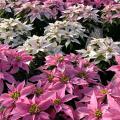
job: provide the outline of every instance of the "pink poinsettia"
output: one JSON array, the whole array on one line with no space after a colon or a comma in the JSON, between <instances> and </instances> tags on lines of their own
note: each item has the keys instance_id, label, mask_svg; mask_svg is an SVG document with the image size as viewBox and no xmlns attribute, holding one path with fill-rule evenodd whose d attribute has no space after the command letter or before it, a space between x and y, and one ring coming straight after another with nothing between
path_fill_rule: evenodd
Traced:
<instances>
[{"instance_id":1,"label":"pink poinsettia","mask_svg":"<svg viewBox=\"0 0 120 120\"><path fill-rule=\"evenodd\" d=\"M3 81L5 81L5 80L9 82L10 83L16 83L16 82L14 78L10 73L10 72L7 71L9 70L11 66L10 66L8 61L0 60L0 84L1 82L0 87L1 88L0 91L1 94L4 88L4 84Z\"/></svg>"},{"instance_id":2,"label":"pink poinsettia","mask_svg":"<svg viewBox=\"0 0 120 120\"><path fill-rule=\"evenodd\" d=\"M46 64L44 64L48 67L49 66L57 66L62 65L69 64L73 63L71 64L75 64L79 63L80 60L83 60L81 56L80 55L76 55L72 53L65 56L60 53L53 55L49 55L45 57L46 61Z\"/></svg>"},{"instance_id":3,"label":"pink poinsettia","mask_svg":"<svg viewBox=\"0 0 120 120\"><path fill-rule=\"evenodd\" d=\"M4 72L8 71L12 72L10 73L12 74L16 73L19 69L20 68L21 68L26 71L28 72L29 70L27 63L28 62L30 62L31 61L33 57L29 55L24 51L18 51L15 49L10 49L9 46L3 45L1 45L0 48L0 59L1 57L0 62L1 66L0 71ZM12 67L12 71L11 69Z\"/></svg>"},{"instance_id":4,"label":"pink poinsettia","mask_svg":"<svg viewBox=\"0 0 120 120\"><path fill-rule=\"evenodd\" d=\"M56 73L55 72L55 77L58 78L59 82L58 80L57 84L61 84L66 87L66 90L67 92L72 94L73 92L73 86L71 81L74 76L74 68L71 66L67 65L63 67L58 67Z\"/></svg>"},{"instance_id":5,"label":"pink poinsettia","mask_svg":"<svg viewBox=\"0 0 120 120\"><path fill-rule=\"evenodd\" d=\"M86 84L91 83L96 84L96 80L99 80L99 76L98 76L97 72L89 70L90 69L80 68L82 67L77 67L75 68L76 76L73 80L73 84L82 85L88 85Z\"/></svg>"},{"instance_id":6,"label":"pink poinsettia","mask_svg":"<svg viewBox=\"0 0 120 120\"><path fill-rule=\"evenodd\" d=\"M8 51L7 54L10 65L13 67L11 71L11 73L16 73L19 69L20 68L28 72L29 72L29 70L27 62L30 62L32 60L32 56L28 55L25 51L21 51L19 52L15 50L10 50L12 51Z\"/></svg>"},{"instance_id":7,"label":"pink poinsettia","mask_svg":"<svg viewBox=\"0 0 120 120\"><path fill-rule=\"evenodd\" d=\"M120 4L116 2L117 3L113 2L115 3L107 4L106 4L105 8L103 10L102 18L108 22L112 23L114 19L119 19L120 17L119 8L120 10Z\"/></svg>"},{"instance_id":8,"label":"pink poinsettia","mask_svg":"<svg viewBox=\"0 0 120 120\"><path fill-rule=\"evenodd\" d=\"M37 84L36 83L36 87L34 84L34 87L32 89L33 92L31 93L37 96L40 96L45 94L49 92L51 91L49 90L53 87L51 86L53 85L49 84L42 85L40 79Z\"/></svg>"},{"instance_id":9,"label":"pink poinsettia","mask_svg":"<svg viewBox=\"0 0 120 120\"><path fill-rule=\"evenodd\" d=\"M61 0L46 0L44 3L44 5L48 7L49 9L50 7L51 13L51 15L54 16L52 17L56 19L59 12L63 11L64 9L65 11L65 5L63 1Z\"/></svg>"},{"instance_id":10,"label":"pink poinsettia","mask_svg":"<svg viewBox=\"0 0 120 120\"><path fill-rule=\"evenodd\" d=\"M120 111L119 107L120 109L120 104L118 104L116 100L110 96L108 94L107 99L108 97L108 101L109 111L108 109L109 113L108 111L107 115L110 120L118 120L120 117Z\"/></svg>"},{"instance_id":11,"label":"pink poinsettia","mask_svg":"<svg viewBox=\"0 0 120 120\"><path fill-rule=\"evenodd\" d=\"M64 103L68 102L77 97L78 96L75 96L71 94L69 94L65 95L65 89L61 89L63 90L60 90L54 93L51 98L52 105L53 105L56 111L56 113L60 113L58 112L62 111L72 118L73 119L74 119L73 115L74 117L73 113L74 115L72 108Z\"/></svg>"},{"instance_id":12,"label":"pink poinsettia","mask_svg":"<svg viewBox=\"0 0 120 120\"><path fill-rule=\"evenodd\" d=\"M11 49L8 45L1 44L0 47L0 83L1 81L0 87L1 85L0 94L3 91L4 87L3 80L6 81L8 81L10 83L16 83L16 81L13 76L14 73L18 72L18 71L20 68L28 72L29 70L29 68L27 62L30 62L32 60L32 56L28 55L25 51L22 51L20 52L15 49Z\"/></svg>"},{"instance_id":13,"label":"pink poinsettia","mask_svg":"<svg viewBox=\"0 0 120 120\"><path fill-rule=\"evenodd\" d=\"M78 64L79 62L79 61L83 60L81 55L78 54L78 55L71 53L65 56L65 57L68 62L69 60L69 63Z\"/></svg>"},{"instance_id":14,"label":"pink poinsettia","mask_svg":"<svg viewBox=\"0 0 120 120\"><path fill-rule=\"evenodd\" d=\"M106 5L114 3L114 0L80 0L84 3L82 4L89 5L96 5L96 7L100 7L102 5Z\"/></svg>"},{"instance_id":15,"label":"pink poinsettia","mask_svg":"<svg viewBox=\"0 0 120 120\"><path fill-rule=\"evenodd\" d=\"M39 80L37 84L33 86L32 91L31 95L32 94L37 96L38 97L40 98L38 99L43 99L43 97L44 97L48 96L46 97L50 96L51 98L51 95L55 92L59 90L64 89L62 86L56 86L56 88L52 86L54 85L50 83L43 84L45 85L43 85L41 84L41 80Z\"/></svg>"},{"instance_id":16,"label":"pink poinsettia","mask_svg":"<svg viewBox=\"0 0 120 120\"><path fill-rule=\"evenodd\" d=\"M71 54L64 56L61 54L57 54L55 55L51 55L46 57L46 64L43 66L39 68L43 73L42 74L31 77L30 80L31 81L35 82L36 81L41 80L42 85L43 84L50 83L54 85L51 87L55 88L53 87L58 88L55 86L62 86L66 87L66 90L67 92L72 94L73 92L73 85L90 85L88 84L92 83L96 84L99 79L100 79L98 74L98 69L95 65L90 63L86 60L82 59L80 55ZM53 66L52 70L48 70L49 66L50 67Z\"/></svg>"},{"instance_id":17,"label":"pink poinsettia","mask_svg":"<svg viewBox=\"0 0 120 120\"><path fill-rule=\"evenodd\" d=\"M54 70L43 70L42 69L43 73L39 75L36 75L30 78L30 81L34 81L33 82L41 80L41 84L51 83L54 82L58 81L58 80L55 76L56 69L52 69Z\"/></svg>"},{"instance_id":18,"label":"pink poinsettia","mask_svg":"<svg viewBox=\"0 0 120 120\"><path fill-rule=\"evenodd\" d=\"M35 96L31 99L33 100L27 99L29 98L24 98L23 101L20 101L16 103L16 107L12 112L11 114L13 115L11 119L14 120L19 120L17 119L22 118L24 120L50 120L49 115L49 114L44 111L48 109L50 105L50 101L48 100L40 100L35 97Z\"/></svg>"},{"instance_id":19,"label":"pink poinsettia","mask_svg":"<svg viewBox=\"0 0 120 120\"><path fill-rule=\"evenodd\" d=\"M2 105L7 107L10 106L21 98L26 96L30 94L32 91L31 87L32 89L33 87L33 85L30 85L25 87L25 82L23 82L19 84L17 85L19 86L15 87L14 84L10 85L8 83L8 89L11 90L7 93L2 94L0 97L0 101Z\"/></svg>"},{"instance_id":20,"label":"pink poinsettia","mask_svg":"<svg viewBox=\"0 0 120 120\"><path fill-rule=\"evenodd\" d=\"M96 4L94 5L99 6L103 4L104 5L106 5L114 3L114 1L112 0L94 0L93 4Z\"/></svg>"},{"instance_id":21,"label":"pink poinsettia","mask_svg":"<svg viewBox=\"0 0 120 120\"><path fill-rule=\"evenodd\" d=\"M50 55L45 57L46 61L46 64L44 65L49 66L56 66L57 64L65 61L64 58L65 57L61 54L56 54L54 55Z\"/></svg>"},{"instance_id":22,"label":"pink poinsettia","mask_svg":"<svg viewBox=\"0 0 120 120\"><path fill-rule=\"evenodd\" d=\"M55 93L52 97L52 99L56 112L58 112L62 111L63 107L64 109L65 104L64 103L69 101L73 99L74 98L75 98L77 97L70 94L66 95L63 96L61 92L61 95L57 93Z\"/></svg>"},{"instance_id":23,"label":"pink poinsettia","mask_svg":"<svg viewBox=\"0 0 120 120\"><path fill-rule=\"evenodd\" d=\"M99 100L97 101L105 101L103 100L107 98L107 94L108 95L115 99L116 100L120 100L120 96L119 92L120 88L120 84L119 84L115 82L111 82L106 86L101 85L97 86L92 87L94 88L87 87L89 88L85 88L81 90L81 93L85 95L84 96L80 101L80 103L83 102L89 102L90 100L90 98L93 92L93 90L95 94L97 99Z\"/></svg>"},{"instance_id":24,"label":"pink poinsettia","mask_svg":"<svg viewBox=\"0 0 120 120\"><path fill-rule=\"evenodd\" d=\"M107 120L106 114L108 109L108 106L104 106L99 103L98 102L94 92L93 93L91 97L90 102L87 106L83 107L78 107L77 110L77 114L78 118L75 119L83 119L84 117L84 120Z\"/></svg>"}]
</instances>

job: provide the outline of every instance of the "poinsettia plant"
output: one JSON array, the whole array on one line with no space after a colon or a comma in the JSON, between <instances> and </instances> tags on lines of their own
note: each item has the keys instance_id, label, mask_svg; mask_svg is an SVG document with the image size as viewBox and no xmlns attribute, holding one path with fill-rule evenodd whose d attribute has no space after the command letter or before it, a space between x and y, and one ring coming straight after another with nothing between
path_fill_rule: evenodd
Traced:
<instances>
[{"instance_id":1,"label":"poinsettia plant","mask_svg":"<svg viewBox=\"0 0 120 120\"><path fill-rule=\"evenodd\" d=\"M120 45L120 6L120 2L116 0L0 0L0 120L119 120L120 118Z\"/></svg>"}]
</instances>

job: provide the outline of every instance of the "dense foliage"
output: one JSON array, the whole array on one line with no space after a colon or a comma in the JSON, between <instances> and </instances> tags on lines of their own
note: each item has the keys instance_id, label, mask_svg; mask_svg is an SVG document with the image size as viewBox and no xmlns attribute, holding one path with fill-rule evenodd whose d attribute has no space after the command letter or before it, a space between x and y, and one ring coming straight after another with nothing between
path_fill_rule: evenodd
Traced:
<instances>
[{"instance_id":1,"label":"dense foliage","mask_svg":"<svg viewBox=\"0 0 120 120\"><path fill-rule=\"evenodd\" d=\"M109 0L0 0L0 120L120 120L120 41L120 5L119 1Z\"/></svg>"}]
</instances>

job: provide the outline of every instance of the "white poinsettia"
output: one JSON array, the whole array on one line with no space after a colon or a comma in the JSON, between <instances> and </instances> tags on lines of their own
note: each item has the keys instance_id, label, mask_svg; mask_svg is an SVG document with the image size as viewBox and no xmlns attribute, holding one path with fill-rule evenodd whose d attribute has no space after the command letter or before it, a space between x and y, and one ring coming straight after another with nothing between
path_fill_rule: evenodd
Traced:
<instances>
[{"instance_id":1,"label":"white poinsettia","mask_svg":"<svg viewBox=\"0 0 120 120\"><path fill-rule=\"evenodd\" d=\"M108 61L114 56L120 54L120 46L119 48L120 42L115 42L110 38L106 37L108 38L97 38L99 39L94 38L90 41L86 49L80 50L77 51L80 53L82 53L82 55L90 60L90 59L94 59L96 63L99 63L101 61Z\"/></svg>"},{"instance_id":2,"label":"white poinsettia","mask_svg":"<svg viewBox=\"0 0 120 120\"><path fill-rule=\"evenodd\" d=\"M44 33L46 37L47 40L52 42L56 42L60 44L60 43L64 41L66 46L66 47L72 42L74 42L80 44L80 41L78 39L79 37L83 38L85 36L84 32L85 30L81 24L77 22L63 21L56 21L55 23L51 23L45 28L45 32Z\"/></svg>"},{"instance_id":3,"label":"white poinsettia","mask_svg":"<svg viewBox=\"0 0 120 120\"><path fill-rule=\"evenodd\" d=\"M120 2L120 0L113 0L116 2Z\"/></svg>"},{"instance_id":4,"label":"white poinsettia","mask_svg":"<svg viewBox=\"0 0 120 120\"><path fill-rule=\"evenodd\" d=\"M13 46L14 47L19 45L23 43L25 40L24 38L30 34L30 30L32 30L32 25L30 24L23 23L17 19L9 18L11 19L5 19L1 18L0 21L0 42L7 44L9 44Z\"/></svg>"},{"instance_id":5,"label":"white poinsettia","mask_svg":"<svg viewBox=\"0 0 120 120\"><path fill-rule=\"evenodd\" d=\"M83 18L84 20L88 19L92 19L93 20L98 21L98 13L97 15L98 11L98 10L95 9L91 6L86 6L82 4L76 4L78 5L71 6L66 9L68 10L63 11L63 16L62 17L68 20L75 21L79 20Z\"/></svg>"},{"instance_id":6,"label":"white poinsettia","mask_svg":"<svg viewBox=\"0 0 120 120\"><path fill-rule=\"evenodd\" d=\"M39 51L51 53L54 52L52 53L60 51L60 47L61 48L59 45L58 47L56 43L50 43L49 40L48 42L44 36L39 36L41 37L34 35L33 36L28 38L23 45L24 46L21 46L17 49L22 50L26 50L29 54L33 54L33 55L38 53Z\"/></svg>"}]
</instances>

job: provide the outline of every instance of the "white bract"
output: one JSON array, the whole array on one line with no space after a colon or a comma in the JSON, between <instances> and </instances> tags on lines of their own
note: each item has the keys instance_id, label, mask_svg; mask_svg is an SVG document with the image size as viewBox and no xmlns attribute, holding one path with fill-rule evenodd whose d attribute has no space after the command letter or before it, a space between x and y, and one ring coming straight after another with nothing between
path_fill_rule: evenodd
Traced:
<instances>
[{"instance_id":1,"label":"white bract","mask_svg":"<svg viewBox=\"0 0 120 120\"><path fill-rule=\"evenodd\" d=\"M58 47L56 43L50 43L49 40L48 42L44 36L39 36L41 37L34 35L33 36L28 38L23 45L24 46L21 46L17 49L22 50L26 50L29 54L33 54L33 55L38 53L39 51L51 53L49 52L53 53L52 52L54 53L55 51L55 53L61 50L59 49L61 48L59 45Z\"/></svg>"},{"instance_id":2,"label":"white bract","mask_svg":"<svg viewBox=\"0 0 120 120\"><path fill-rule=\"evenodd\" d=\"M98 13L97 15L98 11L98 10L95 9L91 6L86 6L82 4L76 4L78 5L71 6L66 9L68 10L63 11L63 16L62 17L68 20L75 21L79 20L83 18L84 20L88 19L92 19L93 20L98 21Z\"/></svg>"},{"instance_id":3,"label":"white bract","mask_svg":"<svg viewBox=\"0 0 120 120\"><path fill-rule=\"evenodd\" d=\"M120 2L120 0L113 0L116 2Z\"/></svg>"},{"instance_id":4,"label":"white bract","mask_svg":"<svg viewBox=\"0 0 120 120\"><path fill-rule=\"evenodd\" d=\"M56 21L55 23L51 23L45 28L45 32L44 33L47 40L52 42L56 42L60 44L62 43L60 42L65 42L66 47L72 42L74 42L78 44L80 44L80 41L78 39L79 37L83 38L85 36L84 31L85 33L85 30L81 24L77 22L63 21Z\"/></svg>"},{"instance_id":5,"label":"white bract","mask_svg":"<svg viewBox=\"0 0 120 120\"><path fill-rule=\"evenodd\" d=\"M28 31L32 30L32 25L30 24L27 25L25 21L25 23L20 22L18 19L9 18L11 19L5 19L1 18L0 21L0 39L2 43L9 44L13 46L14 47L19 45L23 43L25 40L24 38L30 34L30 32Z\"/></svg>"},{"instance_id":6,"label":"white bract","mask_svg":"<svg viewBox=\"0 0 120 120\"><path fill-rule=\"evenodd\" d=\"M96 63L98 63L102 61L108 61L114 56L119 54L120 52L120 46L119 48L120 42L115 42L110 38L106 37L108 38L97 38L99 39L93 38L93 40L91 40L86 49L80 50L77 51L83 55L83 57L89 58L87 59L91 60L89 59L94 59Z\"/></svg>"}]
</instances>

